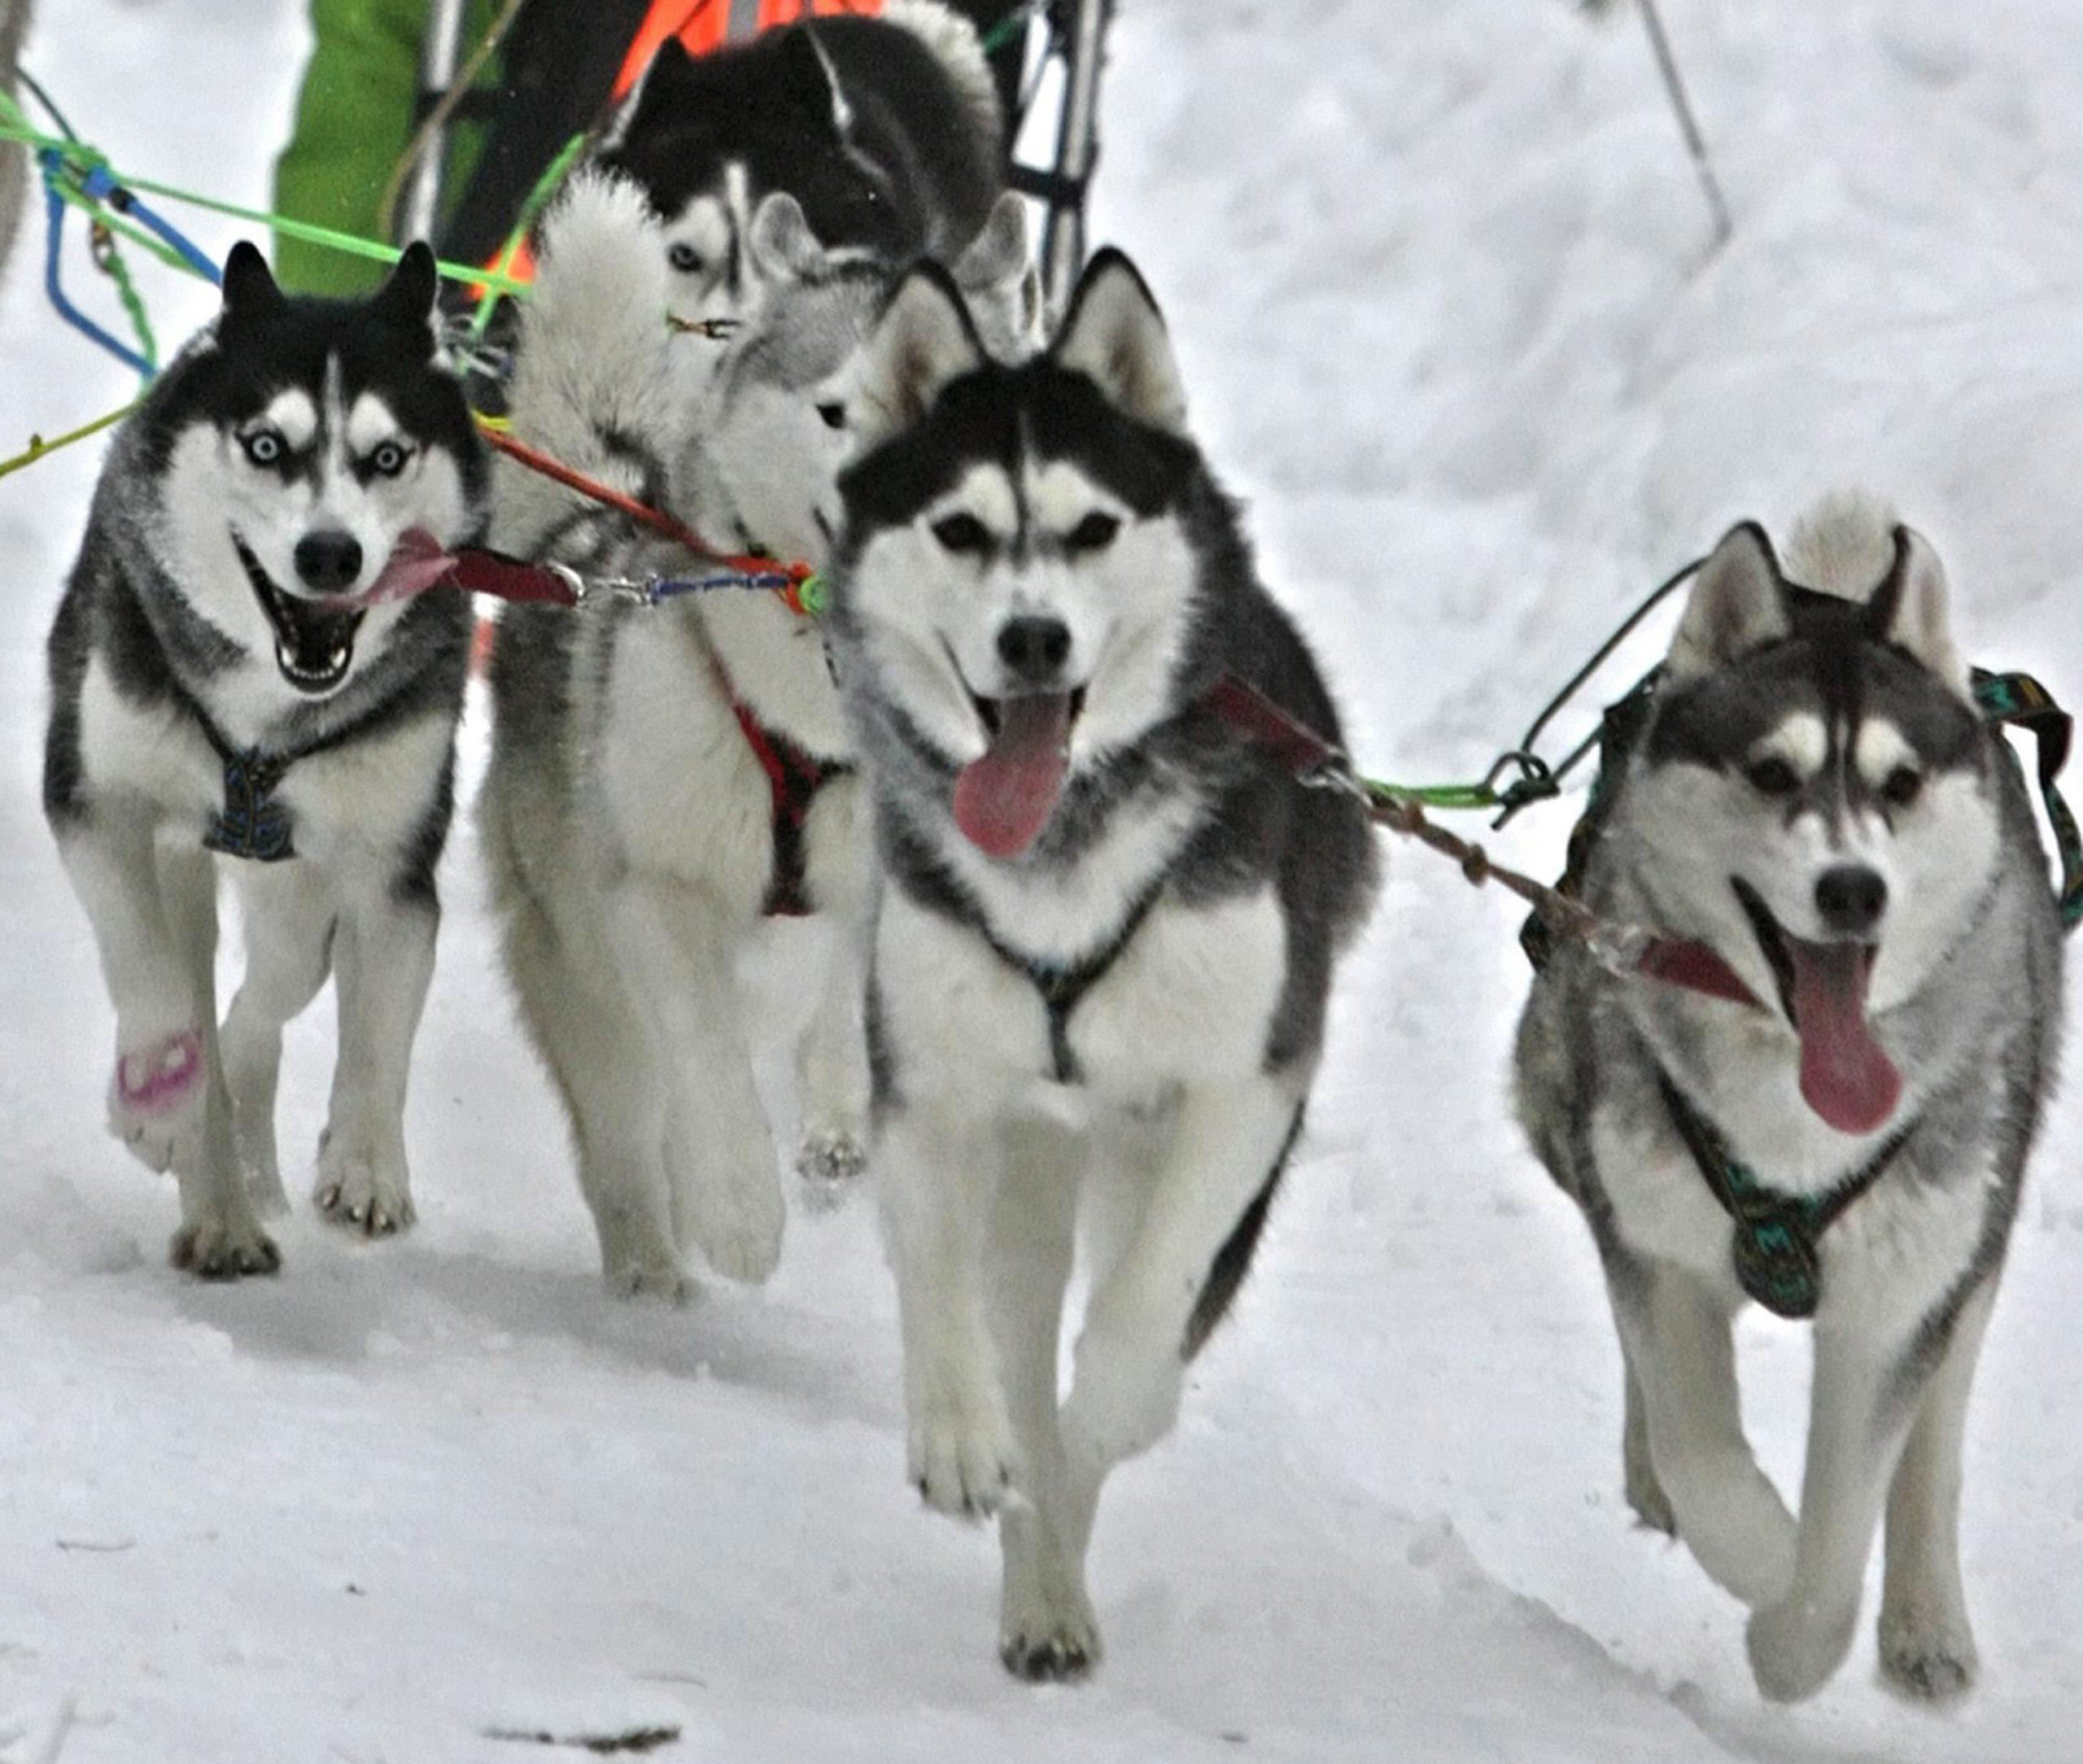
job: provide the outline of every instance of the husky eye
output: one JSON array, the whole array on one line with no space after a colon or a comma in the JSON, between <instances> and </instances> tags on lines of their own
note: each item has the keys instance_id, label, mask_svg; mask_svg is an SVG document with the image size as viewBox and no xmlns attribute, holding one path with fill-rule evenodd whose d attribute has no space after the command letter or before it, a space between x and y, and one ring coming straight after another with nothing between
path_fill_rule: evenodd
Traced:
<instances>
[{"instance_id":1,"label":"husky eye","mask_svg":"<svg viewBox=\"0 0 2083 1764\"><path fill-rule=\"evenodd\" d=\"M280 434L270 428L261 428L240 437L240 443L249 461L256 466L269 467L280 463L286 453L286 445Z\"/></svg>"},{"instance_id":2,"label":"husky eye","mask_svg":"<svg viewBox=\"0 0 2083 1764\"><path fill-rule=\"evenodd\" d=\"M674 269L685 274L697 274L703 268L703 261L698 252L691 246L684 242L675 242L670 247L668 255L670 264Z\"/></svg>"},{"instance_id":3,"label":"husky eye","mask_svg":"<svg viewBox=\"0 0 2083 1764\"><path fill-rule=\"evenodd\" d=\"M989 550L993 542L991 534L980 521L964 512L947 516L932 525L931 531L941 546L951 552L980 555Z\"/></svg>"},{"instance_id":4,"label":"husky eye","mask_svg":"<svg viewBox=\"0 0 2083 1764\"><path fill-rule=\"evenodd\" d=\"M395 442L385 442L374 449L368 457L368 463L373 471L384 477L395 478L401 474L409 458L409 452L404 447Z\"/></svg>"},{"instance_id":5,"label":"husky eye","mask_svg":"<svg viewBox=\"0 0 2083 1764\"><path fill-rule=\"evenodd\" d=\"M1746 768L1745 776L1753 788L1766 797L1782 797L1792 795L1800 788L1801 780L1792 765L1784 758L1771 756L1758 760Z\"/></svg>"},{"instance_id":6,"label":"husky eye","mask_svg":"<svg viewBox=\"0 0 2083 1764\"><path fill-rule=\"evenodd\" d=\"M1881 795L1889 805L1899 808L1906 808L1914 803L1921 793L1924 780L1923 775L1914 767L1906 765L1895 767L1883 783Z\"/></svg>"},{"instance_id":7,"label":"husky eye","mask_svg":"<svg viewBox=\"0 0 2083 1764\"><path fill-rule=\"evenodd\" d=\"M818 416L828 428L835 430L842 430L845 425L845 406L841 403L826 403L819 404L816 408Z\"/></svg>"},{"instance_id":8,"label":"husky eye","mask_svg":"<svg viewBox=\"0 0 2083 1764\"><path fill-rule=\"evenodd\" d=\"M1121 523L1117 517L1096 510L1087 514L1064 536L1063 544L1066 550L1074 554L1100 550L1110 544L1117 535Z\"/></svg>"}]
</instances>

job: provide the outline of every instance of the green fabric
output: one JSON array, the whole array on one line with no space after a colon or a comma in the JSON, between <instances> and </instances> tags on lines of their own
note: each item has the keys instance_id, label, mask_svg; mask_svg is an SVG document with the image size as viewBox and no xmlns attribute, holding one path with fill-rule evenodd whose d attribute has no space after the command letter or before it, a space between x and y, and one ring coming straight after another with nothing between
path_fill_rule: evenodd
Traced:
<instances>
[{"instance_id":1,"label":"green fabric","mask_svg":"<svg viewBox=\"0 0 2083 1764\"><path fill-rule=\"evenodd\" d=\"M426 12L426 0L310 0L314 46L302 83L292 137L276 163L273 207L282 214L370 238L381 238L378 212L386 186L411 137ZM384 267L325 247L277 236L276 273L285 286L298 292L343 296L366 294L383 278ZM452 132L448 187L460 190L478 148L478 130L461 125ZM496 0L471 0L462 40L466 59L496 15Z\"/></svg>"}]
</instances>

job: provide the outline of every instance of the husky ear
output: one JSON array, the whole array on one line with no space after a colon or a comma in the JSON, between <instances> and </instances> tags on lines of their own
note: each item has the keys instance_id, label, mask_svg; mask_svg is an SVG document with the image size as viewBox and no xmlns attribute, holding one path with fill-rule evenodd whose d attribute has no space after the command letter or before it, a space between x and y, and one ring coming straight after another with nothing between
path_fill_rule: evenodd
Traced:
<instances>
[{"instance_id":1,"label":"husky ear","mask_svg":"<svg viewBox=\"0 0 2083 1764\"><path fill-rule=\"evenodd\" d=\"M1792 629L1784 597L1782 575L1768 537L1755 522L1745 522L1731 530L1703 565L1695 581L1666 662L1666 674L1678 679L1699 675L1788 633Z\"/></svg>"},{"instance_id":2,"label":"husky ear","mask_svg":"<svg viewBox=\"0 0 2083 1764\"><path fill-rule=\"evenodd\" d=\"M1144 281L1126 255L1109 247L1094 256L1077 285L1050 353L1059 366L1090 377L1112 404L1140 421L1177 434L1185 432L1186 399L1161 315Z\"/></svg>"},{"instance_id":3,"label":"husky ear","mask_svg":"<svg viewBox=\"0 0 2083 1764\"><path fill-rule=\"evenodd\" d=\"M1903 650L1962 696L1972 699L1967 670L1955 644L1950 627L1948 588L1941 562L1928 541L1908 527L1897 525L1893 532L1895 553L1892 567L1867 605L1868 628L1874 635Z\"/></svg>"},{"instance_id":4,"label":"husky ear","mask_svg":"<svg viewBox=\"0 0 2083 1764\"><path fill-rule=\"evenodd\" d=\"M831 119L835 127L842 127L845 108L833 73L810 29L805 25L782 31L778 43L778 70L781 77L781 90L788 98L806 111Z\"/></svg>"},{"instance_id":5,"label":"husky ear","mask_svg":"<svg viewBox=\"0 0 2083 1764\"><path fill-rule=\"evenodd\" d=\"M1008 190L998 196L983 226L953 264L954 278L973 313L987 310L995 323L979 326L1005 337L1015 351L1034 338L1039 322L1042 295L1039 272L1031 256L1025 202L1017 193Z\"/></svg>"},{"instance_id":6,"label":"husky ear","mask_svg":"<svg viewBox=\"0 0 2083 1764\"><path fill-rule=\"evenodd\" d=\"M223 315L234 322L258 317L281 308L286 301L261 252L249 241L241 240L234 246L223 266Z\"/></svg>"},{"instance_id":7,"label":"husky ear","mask_svg":"<svg viewBox=\"0 0 2083 1764\"><path fill-rule=\"evenodd\" d=\"M985 356L955 284L944 269L929 260L914 266L899 283L860 353L855 383L854 427L859 448L865 452L919 422L949 382L984 365Z\"/></svg>"},{"instance_id":8,"label":"husky ear","mask_svg":"<svg viewBox=\"0 0 2083 1764\"><path fill-rule=\"evenodd\" d=\"M413 242L404 251L386 281L371 299L371 312L384 323L403 330L426 330L431 345L431 320L438 286L436 261L432 249L424 240Z\"/></svg>"},{"instance_id":9,"label":"husky ear","mask_svg":"<svg viewBox=\"0 0 2083 1764\"><path fill-rule=\"evenodd\" d=\"M827 253L815 236L797 198L785 191L775 191L762 199L754 213L750 230L750 250L753 264L762 280L774 282L801 282L814 274L824 263Z\"/></svg>"}]
</instances>

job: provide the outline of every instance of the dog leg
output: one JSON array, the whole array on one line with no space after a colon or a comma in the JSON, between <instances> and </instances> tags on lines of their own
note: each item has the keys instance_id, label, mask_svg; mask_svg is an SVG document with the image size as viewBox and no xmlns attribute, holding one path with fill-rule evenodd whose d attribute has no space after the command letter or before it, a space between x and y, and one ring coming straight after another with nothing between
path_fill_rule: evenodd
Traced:
<instances>
[{"instance_id":1,"label":"dog leg","mask_svg":"<svg viewBox=\"0 0 2083 1764\"><path fill-rule=\"evenodd\" d=\"M1867 1563L1887 1489L1921 1391L1904 1397L1895 1386L1909 1343L1892 1334L1883 1341L1865 1330L1831 1328L1821 1319L1815 1330L1815 1364L1799 1532L1792 1583L1780 1599L1753 1614L1746 1640L1753 1674L1762 1694L1775 1701L1797 1701L1814 1693L1841 1664L1854 1637Z\"/></svg>"},{"instance_id":2,"label":"dog leg","mask_svg":"<svg viewBox=\"0 0 2083 1764\"><path fill-rule=\"evenodd\" d=\"M212 966L215 947L214 871L207 853L161 855L151 824L107 814L59 835L61 859L90 920L118 1022L116 1058L109 1101L110 1129L148 1168L175 1172L183 1218L170 1250L174 1264L214 1279L276 1271L280 1255L260 1225L238 1173L215 1028Z\"/></svg>"},{"instance_id":3,"label":"dog leg","mask_svg":"<svg viewBox=\"0 0 2083 1764\"><path fill-rule=\"evenodd\" d=\"M1879 1628L1881 1670L1889 1680L1911 1696L1930 1701L1948 1701L1972 1688L1979 1662L1962 1586L1958 1539L1963 1439L1969 1391L1995 1294L1991 1278L1965 1304L1920 1403L1890 1487L1885 1518L1885 1572Z\"/></svg>"},{"instance_id":4,"label":"dog leg","mask_svg":"<svg viewBox=\"0 0 2083 1764\"><path fill-rule=\"evenodd\" d=\"M1623 1487L1626 1500L1642 1525L1673 1537L1677 1535L1677 1522L1668 1499L1657 1476L1649 1447L1646 1405L1639 1379L1622 1336L1624 1368Z\"/></svg>"},{"instance_id":5,"label":"dog leg","mask_svg":"<svg viewBox=\"0 0 2083 1764\"><path fill-rule=\"evenodd\" d=\"M1062 1417L1064 1446L1072 1469L1072 1517L1082 1548L1101 1482L1111 1467L1148 1448L1169 1431L1176 1418L1187 1358L1189 1328L1217 1255L1277 1168L1293 1134L1299 1101L1290 1088L1260 1078L1191 1091L1181 1101L1165 1152L1149 1177L1146 1202L1113 1266L1094 1289L1076 1348L1074 1385Z\"/></svg>"},{"instance_id":6,"label":"dog leg","mask_svg":"<svg viewBox=\"0 0 2083 1764\"><path fill-rule=\"evenodd\" d=\"M915 1099L885 1115L876 1151L885 1242L897 1284L906 1399L908 1475L930 1507L952 1515L975 1519L999 1510L1012 1484L1015 1444L992 1342L984 1283L987 1233L1002 1157L1002 1138L989 1123L967 1114L950 1098Z\"/></svg>"},{"instance_id":7,"label":"dog leg","mask_svg":"<svg viewBox=\"0 0 2083 1764\"><path fill-rule=\"evenodd\" d=\"M402 897L388 880L372 875L343 877L334 952L339 1002L339 1046L327 1128L321 1143L315 1199L320 1211L334 1221L372 1238L404 1231L416 1220L403 1132L412 1050L433 970L439 911L430 897Z\"/></svg>"},{"instance_id":8,"label":"dog leg","mask_svg":"<svg viewBox=\"0 0 2083 1764\"><path fill-rule=\"evenodd\" d=\"M787 1211L771 1136L759 1098L741 1023L734 963L735 929L725 913L699 891L662 877L640 875L618 886L610 899L609 921L625 977L648 1003L666 1065L665 1165L677 1235L692 1242L718 1274L746 1283L763 1282L778 1264Z\"/></svg>"},{"instance_id":9,"label":"dog leg","mask_svg":"<svg viewBox=\"0 0 2083 1764\"><path fill-rule=\"evenodd\" d=\"M1082 1678L1100 1657L1098 1630L1084 1584L1081 1539L1075 1549L1066 1531L1066 1469L1059 1422L1059 1367L1064 1294L1072 1267L1078 1191L1077 1145L1059 1129L1037 1128L1023 1134L998 1191L989 1231L992 1322L1020 1456L1018 1494L1002 1511L999 1522L1004 1560L1000 1657L1015 1676L1037 1682Z\"/></svg>"},{"instance_id":10,"label":"dog leg","mask_svg":"<svg viewBox=\"0 0 2083 1764\"><path fill-rule=\"evenodd\" d=\"M1720 1299L1688 1271L1666 1263L1646 1268L1647 1291L1637 1303L1615 1303L1626 1356L1639 1382L1651 1466L1676 1521L1676 1531L1710 1576L1753 1608L1771 1604L1783 1595L1793 1572L1794 1525L1782 1499L1757 1464L1741 1430L1730 1316Z\"/></svg>"},{"instance_id":11,"label":"dog leg","mask_svg":"<svg viewBox=\"0 0 2083 1764\"><path fill-rule=\"evenodd\" d=\"M870 1087L864 1020L867 932L872 883L863 858L869 842L858 779L840 779L826 784L805 828L810 894L829 923L830 942L818 1006L798 1042L796 1064L802 1129L794 1165L814 1204L837 1204L866 1169Z\"/></svg>"},{"instance_id":12,"label":"dog leg","mask_svg":"<svg viewBox=\"0 0 2083 1764\"><path fill-rule=\"evenodd\" d=\"M245 972L220 1034L239 1160L257 1208L264 1215L286 1212L287 1201L280 1172L274 1119L284 1026L306 1009L322 987L330 967L334 908L322 876L308 863L239 866L235 881L242 906Z\"/></svg>"}]
</instances>

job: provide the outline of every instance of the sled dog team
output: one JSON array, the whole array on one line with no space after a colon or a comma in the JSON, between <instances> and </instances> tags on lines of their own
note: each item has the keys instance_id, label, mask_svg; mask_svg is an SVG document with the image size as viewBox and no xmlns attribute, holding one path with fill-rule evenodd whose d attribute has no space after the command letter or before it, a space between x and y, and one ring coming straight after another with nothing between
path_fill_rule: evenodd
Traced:
<instances>
[{"instance_id":1,"label":"sled dog team","mask_svg":"<svg viewBox=\"0 0 2083 1764\"><path fill-rule=\"evenodd\" d=\"M807 561L830 583L822 621L756 592L506 610L492 657L493 753L478 814L519 1015L557 1085L612 1287L683 1297L692 1251L718 1274L756 1282L776 1264L785 1212L774 1133L753 1085L737 957L766 912L813 910L828 928L801 1048L796 1168L828 1189L872 1168L900 1300L910 1476L933 1508L1000 1521L1004 1661L1025 1678L1076 1677L1100 1654L1084 1561L1105 1476L1171 1429L1186 1372L1241 1283L1304 1121L1335 960L1369 912L1377 858L1359 801L1308 784L1224 699L1241 686L1335 744L1339 722L1303 638L1258 581L1237 513L1202 456L1158 308L1126 257L1099 253L1061 314L1043 315L1018 200L999 188L1002 120L973 31L929 0L892 0L881 18L801 24L697 63L669 46L546 224L509 395L515 431L574 468L682 517L720 547ZM1670 985L1558 946L1538 975L1518 1040L1517 1107L1539 1156L1585 1213L1606 1273L1626 1364L1625 1490L1750 1609L1750 1659L1768 1696L1812 1693L1847 1653L1874 1532L1885 1517L1883 1670L1918 1696L1956 1694L1976 1670L1957 1542L1963 1410L2055 1050L2061 928L2017 766L1976 707L1937 556L1875 504L1826 501L1779 553L1755 526L1732 531L1701 570L1653 693L1607 756L1578 886L1600 915L1692 940L1715 984ZM275 1269L263 1216L284 1204L272 1118L284 1024L336 978L340 1054L317 1169L321 1211L373 1237L413 1221L403 1113L412 1044L431 971L472 621L442 573L469 546L610 580L684 574L687 554L572 491L487 458L435 336L434 263L421 246L362 303L289 298L248 245L227 262L222 308L119 434L51 637L46 810L97 940L117 1020L111 1129L181 1192L174 1262L213 1278ZM1747 1296L1815 1321L1814 1417L1797 1517L1757 1466L1740 1430L1730 1326ZM241 894L246 967L221 1022L213 984L219 873ZM1063 1309L1081 1242L1090 1290L1062 1395Z\"/></svg>"}]
</instances>

